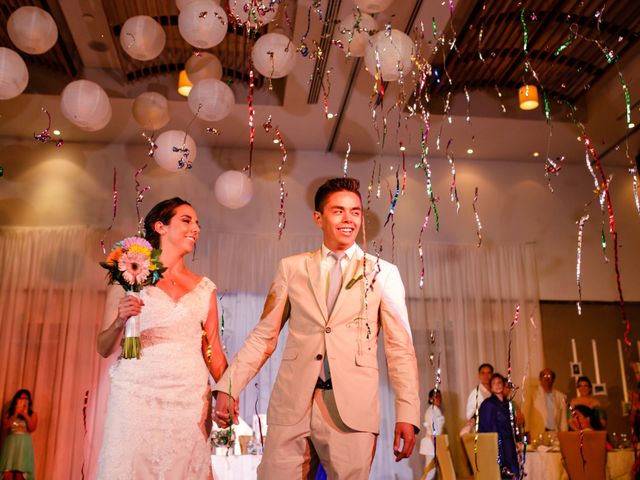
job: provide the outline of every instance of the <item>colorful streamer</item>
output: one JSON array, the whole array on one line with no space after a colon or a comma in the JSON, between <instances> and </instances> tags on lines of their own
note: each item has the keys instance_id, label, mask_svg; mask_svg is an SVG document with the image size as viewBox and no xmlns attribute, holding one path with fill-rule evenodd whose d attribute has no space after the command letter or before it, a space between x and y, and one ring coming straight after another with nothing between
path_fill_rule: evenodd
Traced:
<instances>
[{"instance_id":1,"label":"colorful streamer","mask_svg":"<svg viewBox=\"0 0 640 480\"><path fill-rule=\"evenodd\" d=\"M41 107L41 110L47 115L48 119L48 124L46 128L39 133L34 133L34 138L37 142L44 143L48 142L53 141L50 134L51 125L52 121L51 116L47 109L45 107ZM55 143L56 147L60 148L64 144L64 140L60 138Z\"/></svg>"},{"instance_id":2,"label":"colorful streamer","mask_svg":"<svg viewBox=\"0 0 640 480\"><path fill-rule=\"evenodd\" d=\"M479 248L482 242L482 238L481 233L482 227L479 216L476 206L478 198L478 188L476 185L474 195L474 199L472 203L473 210L476 223L476 228L477 226L476 232L478 239L477 247Z\"/></svg>"},{"instance_id":3,"label":"colorful streamer","mask_svg":"<svg viewBox=\"0 0 640 480\"><path fill-rule=\"evenodd\" d=\"M581 271L582 245L584 225L589 218L589 214L585 213L580 219L577 223L578 225L578 238L577 251L576 274L576 280L578 292L578 300L576 304L577 306L578 315L581 315L581 303L582 299L581 292Z\"/></svg>"},{"instance_id":4,"label":"colorful streamer","mask_svg":"<svg viewBox=\"0 0 640 480\"><path fill-rule=\"evenodd\" d=\"M138 179L139 175L141 175L144 170L147 166L147 164L145 164L135 172L134 177L136 194L135 205L137 215L138 223L138 231L141 237L144 235L143 230L144 224L143 226L144 219L140 213L140 206L144 198L144 194L152 188L149 186L142 187Z\"/></svg>"},{"instance_id":5,"label":"colorful streamer","mask_svg":"<svg viewBox=\"0 0 640 480\"><path fill-rule=\"evenodd\" d=\"M112 198L113 196L113 210L111 223L105 232L100 242L101 248L104 256L106 252L105 240L107 235L112 229L115 222L117 211L118 196L117 185L117 174L115 166L113 172L113 185L112 189L113 193Z\"/></svg>"},{"instance_id":6,"label":"colorful streamer","mask_svg":"<svg viewBox=\"0 0 640 480\"><path fill-rule=\"evenodd\" d=\"M451 168L451 178L452 176L450 187L450 200L456 204L456 213L459 213L460 205L457 191L456 180L456 173L455 164L452 152L450 150L450 146L452 142L453 138L450 138L447 144L445 152L447 158Z\"/></svg>"}]
</instances>

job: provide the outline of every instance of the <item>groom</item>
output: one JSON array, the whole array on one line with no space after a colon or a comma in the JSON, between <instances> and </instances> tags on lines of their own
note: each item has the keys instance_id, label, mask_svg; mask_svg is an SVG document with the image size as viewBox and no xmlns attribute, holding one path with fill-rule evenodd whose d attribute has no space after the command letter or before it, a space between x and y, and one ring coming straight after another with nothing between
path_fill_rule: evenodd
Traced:
<instances>
[{"instance_id":1,"label":"groom","mask_svg":"<svg viewBox=\"0 0 640 480\"><path fill-rule=\"evenodd\" d=\"M323 243L320 249L286 258L281 261L267 297L261 318L216 386L217 394L216 415L220 426L227 426L239 393L257 373L276 347L278 336L285 322L289 321L288 339L268 408L269 432L258 476L263 479L314 478L320 460L330 479L367 479L374 456L380 420L378 394L379 377L377 355L378 334L382 329L389 381L395 393L395 435L393 449L397 461L410 456L415 443L415 434L419 429L419 409L417 365L404 296L404 288L397 267L387 262L363 253L355 242L362 220L363 212L358 180L351 178L337 178L326 181L316 192L314 220L323 233Z\"/></svg>"}]
</instances>

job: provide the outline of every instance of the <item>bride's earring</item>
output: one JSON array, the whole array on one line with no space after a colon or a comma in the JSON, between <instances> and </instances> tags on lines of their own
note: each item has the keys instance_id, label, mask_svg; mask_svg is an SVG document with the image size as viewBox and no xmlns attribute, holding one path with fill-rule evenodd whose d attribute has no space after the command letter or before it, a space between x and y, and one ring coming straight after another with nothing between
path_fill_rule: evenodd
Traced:
<instances>
[{"instance_id":1,"label":"bride's earring","mask_svg":"<svg viewBox=\"0 0 640 480\"><path fill-rule=\"evenodd\" d=\"M194 245L192 257L192 261L193 263L196 259L196 253L197 247L197 243L194 244Z\"/></svg>"}]
</instances>

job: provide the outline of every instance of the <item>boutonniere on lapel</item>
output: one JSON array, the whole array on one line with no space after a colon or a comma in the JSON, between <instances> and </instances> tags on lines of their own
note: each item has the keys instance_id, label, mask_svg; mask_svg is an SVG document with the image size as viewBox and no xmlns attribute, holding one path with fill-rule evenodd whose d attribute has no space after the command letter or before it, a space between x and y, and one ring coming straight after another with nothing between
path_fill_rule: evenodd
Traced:
<instances>
[{"instance_id":1,"label":"boutonniere on lapel","mask_svg":"<svg viewBox=\"0 0 640 480\"><path fill-rule=\"evenodd\" d=\"M360 275L351 279L347 284L345 288L348 290L352 288L356 283L364 278L362 273Z\"/></svg>"}]
</instances>

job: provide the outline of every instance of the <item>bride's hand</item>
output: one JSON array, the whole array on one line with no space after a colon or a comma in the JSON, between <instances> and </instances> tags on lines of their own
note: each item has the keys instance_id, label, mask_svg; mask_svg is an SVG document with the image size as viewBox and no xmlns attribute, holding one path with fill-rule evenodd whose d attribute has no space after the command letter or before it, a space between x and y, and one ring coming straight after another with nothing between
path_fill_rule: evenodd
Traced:
<instances>
[{"instance_id":1,"label":"bride's hand","mask_svg":"<svg viewBox=\"0 0 640 480\"><path fill-rule=\"evenodd\" d=\"M118 309L118 314L117 321L119 327L122 327L129 318L140 314L144 302L138 298L134 296L124 296L119 300Z\"/></svg>"}]
</instances>

